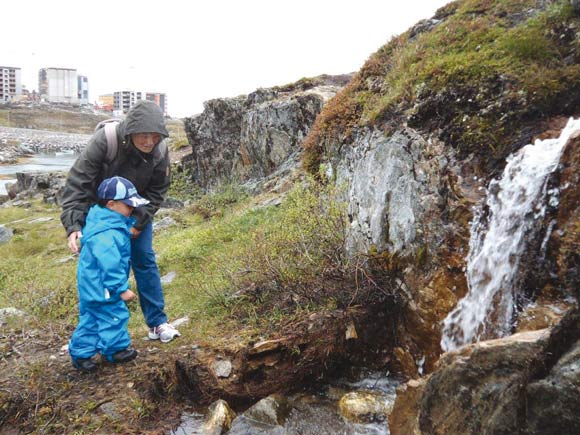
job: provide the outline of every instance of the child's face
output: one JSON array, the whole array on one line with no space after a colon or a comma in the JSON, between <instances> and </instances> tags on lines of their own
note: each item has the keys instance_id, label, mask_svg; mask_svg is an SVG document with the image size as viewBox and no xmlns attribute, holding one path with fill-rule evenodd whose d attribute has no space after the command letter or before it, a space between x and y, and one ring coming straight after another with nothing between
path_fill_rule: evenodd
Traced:
<instances>
[{"instance_id":1,"label":"child's face","mask_svg":"<svg viewBox=\"0 0 580 435\"><path fill-rule=\"evenodd\" d=\"M134 209L134 207L128 205L120 201L112 200L111 200L107 202L107 208L108 208L121 214L125 216L125 217L129 217L132 213Z\"/></svg>"}]
</instances>

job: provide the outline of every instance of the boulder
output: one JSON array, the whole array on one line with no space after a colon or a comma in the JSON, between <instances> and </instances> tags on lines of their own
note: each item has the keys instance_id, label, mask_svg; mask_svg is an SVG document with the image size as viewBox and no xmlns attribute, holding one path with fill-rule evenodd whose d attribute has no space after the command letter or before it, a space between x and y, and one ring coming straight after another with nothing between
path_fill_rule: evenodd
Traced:
<instances>
[{"instance_id":1,"label":"boulder","mask_svg":"<svg viewBox=\"0 0 580 435\"><path fill-rule=\"evenodd\" d=\"M385 421L388 416L392 411L393 403L377 392L365 391L355 391L345 394L339 401L339 405L340 414L347 420L357 423L369 423L377 421Z\"/></svg>"},{"instance_id":2,"label":"boulder","mask_svg":"<svg viewBox=\"0 0 580 435\"><path fill-rule=\"evenodd\" d=\"M277 394L273 394L261 400L244 412L244 416L249 419L270 425L283 425L291 410L291 407L286 397Z\"/></svg>"},{"instance_id":3,"label":"boulder","mask_svg":"<svg viewBox=\"0 0 580 435\"><path fill-rule=\"evenodd\" d=\"M237 414L231 409L226 401L220 399L211 404L208 409L208 415L203 427L203 433L207 435L220 435L228 432Z\"/></svg>"}]
</instances>

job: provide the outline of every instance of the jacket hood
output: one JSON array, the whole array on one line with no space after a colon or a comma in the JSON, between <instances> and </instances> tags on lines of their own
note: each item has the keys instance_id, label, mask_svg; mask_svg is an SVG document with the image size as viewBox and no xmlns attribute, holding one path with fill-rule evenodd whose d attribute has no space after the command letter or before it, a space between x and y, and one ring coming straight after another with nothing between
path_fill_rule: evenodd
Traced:
<instances>
[{"instance_id":1,"label":"jacket hood","mask_svg":"<svg viewBox=\"0 0 580 435\"><path fill-rule=\"evenodd\" d=\"M164 113L158 105L151 101L141 100L129 110L123 123L123 136L127 136L136 133L157 133L161 135L165 138L169 136L168 132L165 125Z\"/></svg>"},{"instance_id":2,"label":"jacket hood","mask_svg":"<svg viewBox=\"0 0 580 435\"><path fill-rule=\"evenodd\" d=\"M83 240L87 240L96 234L111 229L118 229L129 232L130 229L136 221L133 217L127 217L117 212L98 205L93 205L90 209L86 219L86 223L83 229L81 243Z\"/></svg>"}]
</instances>

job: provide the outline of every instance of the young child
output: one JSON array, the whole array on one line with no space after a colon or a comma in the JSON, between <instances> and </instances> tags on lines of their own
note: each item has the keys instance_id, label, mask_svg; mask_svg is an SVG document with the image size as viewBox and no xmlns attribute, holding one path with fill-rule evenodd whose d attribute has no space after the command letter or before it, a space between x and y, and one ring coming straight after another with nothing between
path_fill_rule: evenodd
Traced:
<instances>
[{"instance_id":1,"label":"young child","mask_svg":"<svg viewBox=\"0 0 580 435\"><path fill-rule=\"evenodd\" d=\"M78 265L77 274L79 301L79 322L70 340L69 351L74 367L85 372L92 372L98 369L97 364L91 357L99 353L109 361L115 363L123 363L133 360L137 355L137 351L130 347L130 339L127 327L129 319L129 312L125 302L135 299L135 294L130 290L128 281L130 264L131 236L130 229L136 220L130 216L135 208L145 205L150 202L140 196L131 181L118 176L104 180L99 186L97 191L98 203L90 208L82 233L81 250Z\"/></svg>"}]
</instances>

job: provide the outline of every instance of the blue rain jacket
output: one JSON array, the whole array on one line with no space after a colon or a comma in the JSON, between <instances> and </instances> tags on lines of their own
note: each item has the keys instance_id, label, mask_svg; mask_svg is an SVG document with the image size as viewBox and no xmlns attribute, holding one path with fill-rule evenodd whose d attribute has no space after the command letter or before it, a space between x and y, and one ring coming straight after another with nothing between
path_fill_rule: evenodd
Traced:
<instances>
[{"instance_id":1,"label":"blue rain jacket","mask_svg":"<svg viewBox=\"0 0 580 435\"><path fill-rule=\"evenodd\" d=\"M81 240L81 251L77 271L77 275L80 305L92 306L115 302L120 299L120 294L129 288L128 282L131 250L130 229L135 222L134 218L125 216L110 209L94 205L89 211Z\"/></svg>"}]
</instances>

